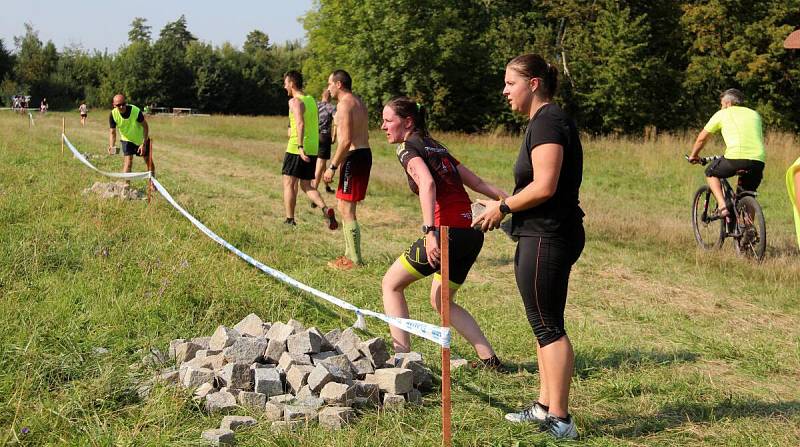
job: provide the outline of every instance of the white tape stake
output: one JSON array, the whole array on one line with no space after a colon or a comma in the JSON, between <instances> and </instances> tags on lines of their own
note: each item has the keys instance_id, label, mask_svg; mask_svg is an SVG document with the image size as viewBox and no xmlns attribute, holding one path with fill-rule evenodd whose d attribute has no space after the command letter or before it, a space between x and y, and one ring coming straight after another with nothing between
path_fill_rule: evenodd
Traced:
<instances>
[{"instance_id":1,"label":"white tape stake","mask_svg":"<svg viewBox=\"0 0 800 447\"><path fill-rule=\"evenodd\" d=\"M345 301L309 286L298 281L282 272L272 268L251 257L220 237L178 204L162 184L148 172L138 173L109 173L100 170L90 163L72 144L63 133L62 138L77 159L97 172L110 177L133 179L145 179L150 178L157 191L179 212L208 237L229 250L253 266L272 277L284 283L318 297L342 308L356 313L357 319L353 327L366 330L366 322L363 315L374 317L403 330L434 342L446 348L450 347L450 329L415 320L388 316L384 314L365 309L359 308Z\"/></svg>"},{"instance_id":2,"label":"white tape stake","mask_svg":"<svg viewBox=\"0 0 800 447\"><path fill-rule=\"evenodd\" d=\"M35 123L31 112L28 112L30 125L33 126L35 126Z\"/></svg>"}]
</instances>

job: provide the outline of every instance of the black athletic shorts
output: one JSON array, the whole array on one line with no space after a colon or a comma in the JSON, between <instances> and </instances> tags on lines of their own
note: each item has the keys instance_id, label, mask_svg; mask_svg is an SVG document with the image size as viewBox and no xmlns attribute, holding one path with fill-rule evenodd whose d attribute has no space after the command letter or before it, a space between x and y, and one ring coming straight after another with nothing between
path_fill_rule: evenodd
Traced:
<instances>
[{"instance_id":1,"label":"black athletic shorts","mask_svg":"<svg viewBox=\"0 0 800 447\"><path fill-rule=\"evenodd\" d=\"M484 234L480 231L470 228L449 228L449 279L451 288L456 289L463 284L469 271L480 253L484 240ZM423 236L412 244L399 259L407 271L419 279L435 274L435 278L441 282L441 276L438 268L431 267L427 259L427 253L425 247L425 237ZM441 238L438 229L435 233L437 238Z\"/></svg>"},{"instance_id":2,"label":"black athletic shorts","mask_svg":"<svg viewBox=\"0 0 800 447\"><path fill-rule=\"evenodd\" d=\"M126 156L141 156L146 157L149 152L149 139L147 144L145 145L145 149L143 154L138 154L139 145L129 141L121 141L121 145L122 153Z\"/></svg>"},{"instance_id":3,"label":"black athletic shorts","mask_svg":"<svg viewBox=\"0 0 800 447\"><path fill-rule=\"evenodd\" d=\"M706 177L728 178L737 175L737 171L744 170L748 172L738 176L738 187L747 191L756 191L762 180L763 176L764 163L758 160L740 159L727 159L724 157L720 157L709 164L705 171Z\"/></svg>"},{"instance_id":4,"label":"black athletic shorts","mask_svg":"<svg viewBox=\"0 0 800 447\"><path fill-rule=\"evenodd\" d=\"M516 282L524 303L527 318L541 348L556 341L566 334L564 322L564 313L571 267L577 260L582 252L585 242L585 235L582 222L577 222L556 233L549 233L536 236L519 236L514 262Z\"/></svg>"},{"instance_id":5,"label":"black athletic shorts","mask_svg":"<svg viewBox=\"0 0 800 447\"><path fill-rule=\"evenodd\" d=\"M285 175L298 178L302 180L313 180L315 176L316 156L309 156L310 161L307 163L302 160L299 154L293 154L286 152L282 169L282 174Z\"/></svg>"},{"instance_id":6,"label":"black athletic shorts","mask_svg":"<svg viewBox=\"0 0 800 447\"><path fill-rule=\"evenodd\" d=\"M329 138L327 139L322 138L322 135L320 135L319 144L318 154L317 155L318 159L329 160L331 155L332 142Z\"/></svg>"}]
</instances>

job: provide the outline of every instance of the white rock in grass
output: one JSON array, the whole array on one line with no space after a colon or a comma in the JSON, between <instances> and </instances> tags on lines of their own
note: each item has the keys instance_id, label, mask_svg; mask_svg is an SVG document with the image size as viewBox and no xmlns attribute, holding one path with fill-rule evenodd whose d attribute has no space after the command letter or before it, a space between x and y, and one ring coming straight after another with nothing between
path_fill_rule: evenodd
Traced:
<instances>
[{"instance_id":1,"label":"white rock in grass","mask_svg":"<svg viewBox=\"0 0 800 447\"><path fill-rule=\"evenodd\" d=\"M322 398L327 405L341 405L346 406L350 404L355 395L355 386L351 386L346 384L331 382L324 386L320 392L320 398Z\"/></svg>"},{"instance_id":2,"label":"white rock in grass","mask_svg":"<svg viewBox=\"0 0 800 447\"><path fill-rule=\"evenodd\" d=\"M205 408L209 412L213 412L222 411L234 408L237 406L235 396L227 391L221 390L215 393L211 393L206 396Z\"/></svg>"},{"instance_id":3,"label":"white rock in grass","mask_svg":"<svg viewBox=\"0 0 800 447\"><path fill-rule=\"evenodd\" d=\"M402 409L405 404L405 396L391 393L385 393L383 401L383 405L384 409L391 410Z\"/></svg>"},{"instance_id":4,"label":"white rock in grass","mask_svg":"<svg viewBox=\"0 0 800 447\"><path fill-rule=\"evenodd\" d=\"M226 430L232 430L234 431L241 427L248 427L256 425L256 421L254 418L247 416L239 416L229 415L223 417L220 425L220 429Z\"/></svg>"},{"instance_id":5,"label":"white rock in grass","mask_svg":"<svg viewBox=\"0 0 800 447\"><path fill-rule=\"evenodd\" d=\"M349 407L327 407L320 412L318 416L319 424L325 428L337 430L348 424L352 420L355 418L355 413L353 409Z\"/></svg>"},{"instance_id":6,"label":"white rock in grass","mask_svg":"<svg viewBox=\"0 0 800 447\"><path fill-rule=\"evenodd\" d=\"M217 350L223 350L229 346L233 345L236 340L241 335L236 330L220 325L215 331L210 340L208 349Z\"/></svg>"},{"instance_id":7,"label":"white rock in grass","mask_svg":"<svg viewBox=\"0 0 800 447\"><path fill-rule=\"evenodd\" d=\"M304 328L303 324L296 320L292 319L290 319L287 323L287 325L293 328L295 334L305 331L305 326Z\"/></svg>"},{"instance_id":8,"label":"white rock in grass","mask_svg":"<svg viewBox=\"0 0 800 447\"><path fill-rule=\"evenodd\" d=\"M294 328L285 324L281 322L274 322L265 336L271 341L273 340L286 342L287 338L294 333Z\"/></svg>"},{"instance_id":9,"label":"white rock in grass","mask_svg":"<svg viewBox=\"0 0 800 447\"><path fill-rule=\"evenodd\" d=\"M263 325L264 323L259 316L252 313L245 317L232 328L243 336L258 337L264 336L265 334Z\"/></svg>"},{"instance_id":10,"label":"white rock in grass","mask_svg":"<svg viewBox=\"0 0 800 447\"><path fill-rule=\"evenodd\" d=\"M177 346L187 341L186 339L178 338L179 339L174 339L170 341L168 351L168 356L171 360L175 360L176 356L176 350Z\"/></svg>"}]
</instances>

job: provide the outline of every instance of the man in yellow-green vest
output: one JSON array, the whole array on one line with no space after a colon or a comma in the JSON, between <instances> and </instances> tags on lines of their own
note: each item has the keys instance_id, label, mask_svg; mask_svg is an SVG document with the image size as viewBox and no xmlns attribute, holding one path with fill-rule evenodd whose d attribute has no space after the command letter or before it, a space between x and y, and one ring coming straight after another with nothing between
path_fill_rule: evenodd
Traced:
<instances>
[{"instance_id":1,"label":"man in yellow-green vest","mask_svg":"<svg viewBox=\"0 0 800 447\"><path fill-rule=\"evenodd\" d=\"M131 172L134 155L147 157L149 149L149 127L141 110L135 105L127 104L125 96L121 94L116 94L113 99L113 108L109 116L110 131L109 136L109 155L115 152L116 134L119 129L122 152L124 157L123 166L123 172ZM150 171L155 175L155 169L153 164Z\"/></svg>"},{"instance_id":2,"label":"man in yellow-green vest","mask_svg":"<svg viewBox=\"0 0 800 447\"><path fill-rule=\"evenodd\" d=\"M289 107L289 123L288 135L289 139L282 169L283 179L283 194L286 217L285 224L295 226L295 212L298 188L298 183L301 190L307 195L314 205L320 207L330 230L335 230L338 226L333 209L327 207L324 201L316 188L312 186L312 181L315 177L315 169L319 145L318 124L318 112L316 102L312 96L303 94L303 81L302 74L297 71L289 71L284 76L284 86L290 99L288 103Z\"/></svg>"}]
</instances>

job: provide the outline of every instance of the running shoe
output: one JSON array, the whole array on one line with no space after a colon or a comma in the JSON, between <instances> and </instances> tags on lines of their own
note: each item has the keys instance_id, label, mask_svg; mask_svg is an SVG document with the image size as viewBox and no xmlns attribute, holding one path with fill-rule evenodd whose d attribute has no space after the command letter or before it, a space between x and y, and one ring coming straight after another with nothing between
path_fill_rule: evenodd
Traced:
<instances>
[{"instance_id":1,"label":"running shoe","mask_svg":"<svg viewBox=\"0 0 800 447\"><path fill-rule=\"evenodd\" d=\"M318 207L318 205L312 201L310 202L310 206L313 210L314 209Z\"/></svg>"},{"instance_id":2,"label":"running shoe","mask_svg":"<svg viewBox=\"0 0 800 447\"><path fill-rule=\"evenodd\" d=\"M284 222L284 224L292 226L296 226L296 223L294 218L286 218Z\"/></svg>"},{"instance_id":3,"label":"running shoe","mask_svg":"<svg viewBox=\"0 0 800 447\"><path fill-rule=\"evenodd\" d=\"M487 359L480 359L480 358L476 361L471 362L471 367L475 369L480 368L496 372L503 373L507 373L511 371L505 366L503 364L498 357L495 355Z\"/></svg>"},{"instance_id":4,"label":"running shoe","mask_svg":"<svg viewBox=\"0 0 800 447\"><path fill-rule=\"evenodd\" d=\"M547 431L556 439L576 439L578 435L576 427L573 418L569 415L564 419L548 414L546 420Z\"/></svg>"},{"instance_id":5,"label":"running shoe","mask_svg":"<svg viewBox=\"0 0 800 447\"><path fill-rule=\"evenodd\" d=\"M342 256L334 260L329 261L327 265L332 268L339 270L350 270L356 267L356 264L351 260L345 256Z\"/></svg>"},{"instance_id":6,"label":"running shoe","mask_svg":"<svg viewBox=\"0 0 800 447\"><path fill-rule=\"evenodd\" d=\"M325 191L328 193L334 194L336 192L335 190L331 188L329 184L326 184L325 187Z\"/></svg>"},{"instance_id":7,"label":"running shoe","mask_svg":"<svg viewBox=\"0 0 800 447\"><path fill-rule=\"evenodd\" d=\"M327 208L327 209L323 211L325 216L328 221L328 228L331 230L335 230L339 227L338 223L335 218L335 213L333 208Z\"/></svg>"},{"instance_id":8,"label":"running shoe","mask_svg":"<svg viewBox=\"0 0 800 447\"><path fill-rule=\"evenodd\" d=\"M517 423L537 423L544 426L547 422L548 410L549 409L536 400L531 407L515 413L508 413L505 415L505 419L510 422Z\"/></svg>"}]
</instances>

